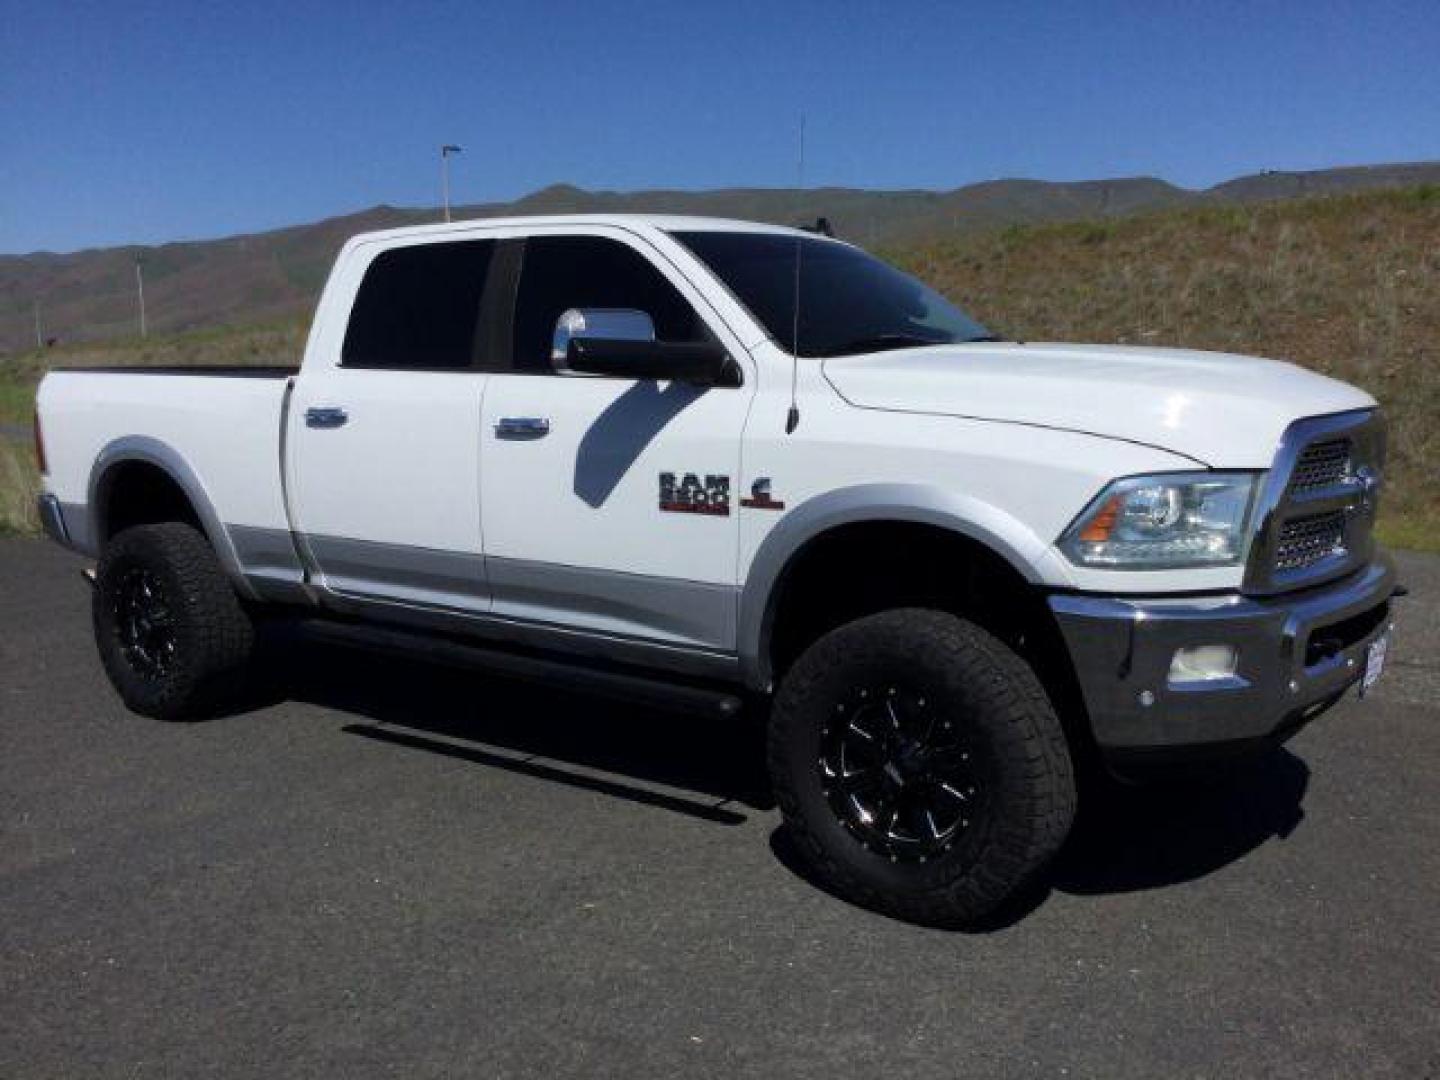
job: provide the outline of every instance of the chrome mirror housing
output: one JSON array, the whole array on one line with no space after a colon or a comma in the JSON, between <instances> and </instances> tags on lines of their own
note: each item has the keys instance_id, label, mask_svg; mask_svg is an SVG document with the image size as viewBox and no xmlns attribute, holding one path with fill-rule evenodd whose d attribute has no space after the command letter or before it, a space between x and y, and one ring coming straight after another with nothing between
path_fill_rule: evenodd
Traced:
<instances>
[{"instance_id":1,"label":"chrome mirror housing","mask_svg":"<svg viewBox=\"0 0 1440 1080\"><path fill-rule=\"evenodd\" d=\"M568 309L558 318L552 337L551 363L561 373L573 373L568 363L569 348L572 338L582 338L592 340L640 343L653 343L656 339L653 321L646 312L633 309L591 309Z\"/></svg>"}]
</instances>

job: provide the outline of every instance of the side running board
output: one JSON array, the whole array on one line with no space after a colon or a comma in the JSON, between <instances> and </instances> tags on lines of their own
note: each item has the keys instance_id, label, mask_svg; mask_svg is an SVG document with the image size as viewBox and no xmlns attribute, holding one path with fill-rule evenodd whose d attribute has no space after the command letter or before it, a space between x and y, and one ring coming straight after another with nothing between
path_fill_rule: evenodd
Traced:
<instances>
[{"instance_id":1,"label":"side running board","mask_svg":"<svg viewBox=\"0 0 1440 1080\"><path fill-rule=\"evenodd\" d=\"M622 670L506 650L399 628L308 618L299 625L307 639L384 653L399 653L425 660L492 672L503 676L654 707L723 719L738 716L744 703L740 695L729 689L666 680Z\"/></svg>"}]
</instances>

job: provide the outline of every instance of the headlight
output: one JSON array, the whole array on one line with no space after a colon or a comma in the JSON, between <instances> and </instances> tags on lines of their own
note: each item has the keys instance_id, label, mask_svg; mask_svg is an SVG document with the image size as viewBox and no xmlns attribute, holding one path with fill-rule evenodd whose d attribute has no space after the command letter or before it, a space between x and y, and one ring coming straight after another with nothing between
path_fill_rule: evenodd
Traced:
<instances>
[{"instance_id":1,"label":"headlight","mask_svg":"<svg viewBox=\"0 0 1440 1080\"><path fill-rule=\"evenodd\" d=\"M1128 478L1111 483L1062 535L1058 544L1070 560L1082 566L1135 570L1238 565L1244 559L1249 538L1249 518L1259 474L1197 472L1165 474Z\"/></svg>"}]
</instances>

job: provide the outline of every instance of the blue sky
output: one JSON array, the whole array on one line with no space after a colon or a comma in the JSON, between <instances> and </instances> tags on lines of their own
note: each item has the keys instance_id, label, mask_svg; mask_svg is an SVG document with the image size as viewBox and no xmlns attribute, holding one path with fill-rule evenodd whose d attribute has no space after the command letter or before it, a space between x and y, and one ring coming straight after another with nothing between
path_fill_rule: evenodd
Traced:
<instances>
[{"instance_id":1,"label":"blue sky","mask_svg":"<svg viewBox=\"0 0 1440 1080\"><path fill-rule=\"evenodd\" d=\"M798 114L808 114L807 183L860 186L947 188L1008 175L1067 180L1148 173L1192 187L1263 169L1440 158L1440 2L1212 2L1050 3L750 3L319 3L0 0L0 253L216 236L299 223L377 204L432 205L438 202L437 146L446 141L465 146L451 173L457 203L513 198L557 180L606 189L792 185Z\"/></svg>"}]
</instances>

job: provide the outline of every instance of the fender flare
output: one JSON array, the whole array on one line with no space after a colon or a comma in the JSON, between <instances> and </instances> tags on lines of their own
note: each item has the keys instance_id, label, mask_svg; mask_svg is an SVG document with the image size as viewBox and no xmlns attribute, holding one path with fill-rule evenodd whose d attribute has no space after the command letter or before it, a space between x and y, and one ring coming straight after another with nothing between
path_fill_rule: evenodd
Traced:
<instances>
[{"instance_id":1,"label":"fender flare","mask_svg":"<svg viewBox=\"0 0 1440 1080\"><path fill-rule=\"evenodd\" d=\"M160 440L148 436L130 435L115 439L103 447L92 466L87 488L88 546L93 554L98 555L103 526L108 515L109 487L114 481L117 467L128 463L139 462L156 467L179 487L196 513L204 532L228 577L245 598L255 599L254 591L247 581L231 537L216 513L213 502L204 484L178 451Z\"/></svg>"},{"instance_id":2,"label":"fender flare","mask_svg":"<svg viewBox=\"0 0 1440 1080\"><path fill-rule=\"evenodd\" d=\"M739 599L737 645L743 678L750 689L768 693L773 683L769 644L778 602L788 572L808 544L840 526L866 522L900 522L936 526L977 542L1005 561L1026 581L1037 584L1056 580L1051 546L1010 514L988 503L935 485L907 483L873 483L837 489L808 500L783 517L765 538L752 560Z\"/></svg>"}]
</instances>

